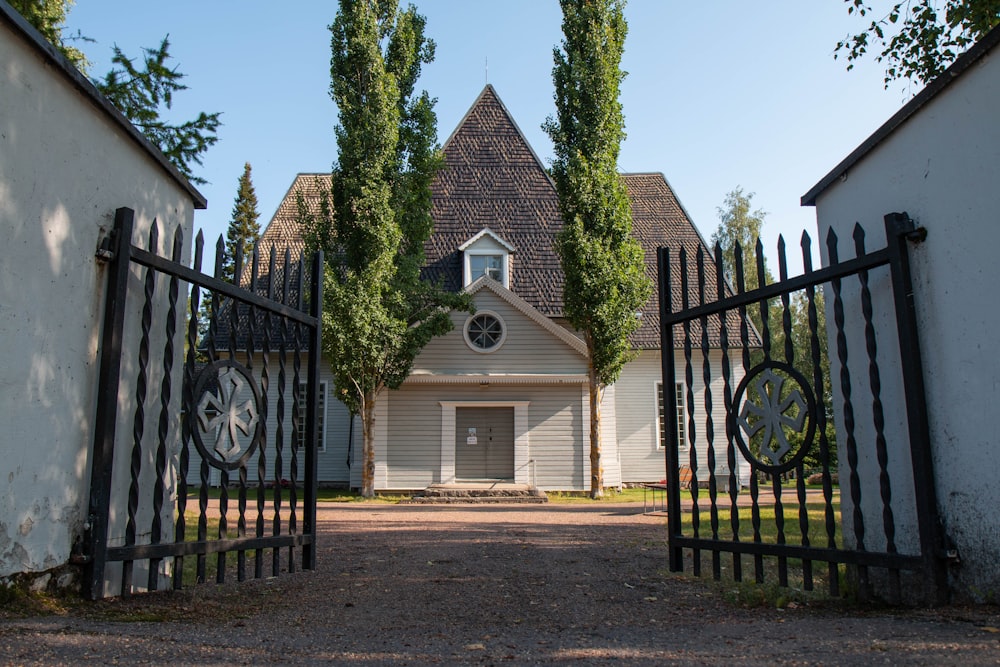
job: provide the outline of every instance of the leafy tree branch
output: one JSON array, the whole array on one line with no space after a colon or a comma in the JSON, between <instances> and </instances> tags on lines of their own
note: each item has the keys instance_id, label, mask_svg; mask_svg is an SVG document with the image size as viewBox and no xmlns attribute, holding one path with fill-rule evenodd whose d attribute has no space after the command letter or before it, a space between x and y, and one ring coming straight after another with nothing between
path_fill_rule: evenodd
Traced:
<instances>
[{"instance_id":1,"label":"leafy tree branch","mask_svg":"<svg viewBox=\"0 0 1000 667\"><path fill-rule=\"evenodd\" d=\"M886 10L874 11L873 4L865 0L843 0L848 6L848 13L863 18L869 24L860 32L846 37L836 44L834 58L844 55L848 62L847 70L854 68L855 62L873 53L876 62L885 63L884 86L898 79L925 84L940 74L967 48L1000 22L1000 0L947 0L943 3L932 0L907 0L891 3Z\"/></svg>"}]
</instances>

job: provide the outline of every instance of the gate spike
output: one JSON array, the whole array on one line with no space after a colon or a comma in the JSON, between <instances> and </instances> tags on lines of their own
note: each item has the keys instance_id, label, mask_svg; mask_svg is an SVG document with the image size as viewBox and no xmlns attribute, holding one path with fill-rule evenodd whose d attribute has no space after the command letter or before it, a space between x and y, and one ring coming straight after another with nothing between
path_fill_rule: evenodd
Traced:
<instances>
[{"instance_id":1,"label":"gate spike","mask_svg":"<svg viewBox=\"0 0 1000 667\"><path fill-rule=\"evenodd\" d=\"M807 231L803 230L800 243L802 251L804 272L808 273L812 271L811 239Z\"/></svg>"},{"instance_id":2,"label":"gate spike","mask_svg":"<svg viewBox=\"0 0 1000 667\"><path fill-rule=\"evenodd\" d=\"M224 238L220 233L216 245L215 258L214 277L219 278L223 277L223 267L226 251Z\"/></svg>"},{"instance_id":3,"label":"gate spike","mask_svg":"<svg viewBox=\"0 0 1000 667\"><path fill-rule=\"evenodd\" d=\"M195 241L194 263L193 266L194 270L200 272L203 257L204 237L201 229L196 236Z\"/></svg>"},{"instance_id":4,"label":"gate spike","mask_svg":"<svg viewBox=\"0 0 1000 667\"><path fill-rule=\"evenodd\" d=\"M779 272L779 280L783 281L788 279L787 270L786 245L783 235L779 234L777 245L778 250Z\"/></svg>"},{"instance_id":5,"label":"gate spike","mask_svg":"<svg viewBox=\"0 0 1000 667\"><path fill-rule=\"evenodd\" d=\"M157 220L155 217L150 225L149 240L149 252L158 255L158 237L159 233Z\"/></svg>"},{"instance_id":6,"label":"gate spike","mask_svg":"<svg viewBox=\"0 0 1000 667\"><path fill-rule=\"evenodd\" d=\"M860 223L856 223L853 232L853 238L855 242L855 246L857 257L865 256L865 232Z\"/></svg>"},{"instance_id":7,"label":"gate spike","mask_svg":"<svg viewBox=\"0 0 1000 667\"><path fill-rule=\"evenodd\" d=\"M839 240L833 228L831 227L828 232L826 242L828 250L829 265L837 264L839 256L838 250Z\"/></svg>"}]
</instances>

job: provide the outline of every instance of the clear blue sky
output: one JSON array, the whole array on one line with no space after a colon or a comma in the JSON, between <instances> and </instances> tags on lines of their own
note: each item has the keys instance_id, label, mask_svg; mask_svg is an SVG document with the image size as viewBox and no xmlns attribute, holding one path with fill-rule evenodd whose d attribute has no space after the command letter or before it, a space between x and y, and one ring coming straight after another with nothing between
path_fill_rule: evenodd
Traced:
<instances>
[{"instance_id":1,"label":"clear blue sky","mask_svg":"<svg viewBox=\"0 0 1000 667\"><path fill-rule=\"evenodd\" d=\"M718 224L717 209L736 185L756 194L754 204L768 213L764 242L772 259L778 232L796 249L803 228L815 236L814 209L801 207L798 199L915 93L895 85L884 91L881 66L866 62L847 73L844 61L832 59L836 41L860 26L841 0L794 0L683 2L672 0L630 0L625 13L630 27L622 66L629 74L621 91L628 133L619 165L626 172L663 172L707 240ZM66 24L97 41L83 46L97 75L107 71L114 43L134 57L169 33L176 64L189 87L175 99L176 118L189 118L201 110L223 112L219 142L208 152L198 173L211 183L200 188L209 201L208 210L197 212L195 222L212 240L226 229L244 162L251 162L263 228L270 219L297 172L328 172L335 158L336 109L329 97L329 26L338 4L305 0L282 4L232 1L77 0ZM551 76L553 47L561 40L561 14L556 0L416 0L438 49L435 62L426 67L419 86L438 99L439 139L444 143L489 79L542 160L551 158L551 144L539 125L554 112Z\"/></svg>"}]
</instances>

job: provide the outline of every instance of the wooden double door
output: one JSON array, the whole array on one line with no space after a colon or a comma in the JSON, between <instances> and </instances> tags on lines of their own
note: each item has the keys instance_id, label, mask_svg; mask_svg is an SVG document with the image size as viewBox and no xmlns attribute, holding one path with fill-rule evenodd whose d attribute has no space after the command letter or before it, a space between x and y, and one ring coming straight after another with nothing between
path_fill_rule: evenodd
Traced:
<instances>
[{"instance_id":1,"label":"wooden double door","mask_svg":"<svg viewBox=\"0 0 1000 667\"><path fill-rule=\"evenodd\" d=\"M456 412L456 478L460 480L514 480L514 407L457 407Z\"/></svg>"}]
</instances>

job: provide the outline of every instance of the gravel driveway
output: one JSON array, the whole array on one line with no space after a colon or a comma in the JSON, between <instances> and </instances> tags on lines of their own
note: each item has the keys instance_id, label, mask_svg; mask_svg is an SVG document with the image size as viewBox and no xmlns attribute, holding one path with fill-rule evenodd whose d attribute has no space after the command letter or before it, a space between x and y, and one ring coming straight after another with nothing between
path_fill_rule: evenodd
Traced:
<instances>
[{"instance_id":1,"label":"gravel driveway","mask_svg":"<svg viewBox=\"0 0 1000 667\"><path fill-rule=\"evenodd\" d=\"M666 572L665 518L643 515L639 506L603 504L573 505L414 506L374 504L329 504L320 508L319 570L248 583L201 586L188 591L101 602L57 616L0 619L0 662L7 664L137 664L220 665L268 663L390 665L473 664L758 665L865 664L1000 665L1000 611L996 606L903 611L803 606L791 609L745 608L726 603L715 586Z\"/></svg>"}]
</instances>

